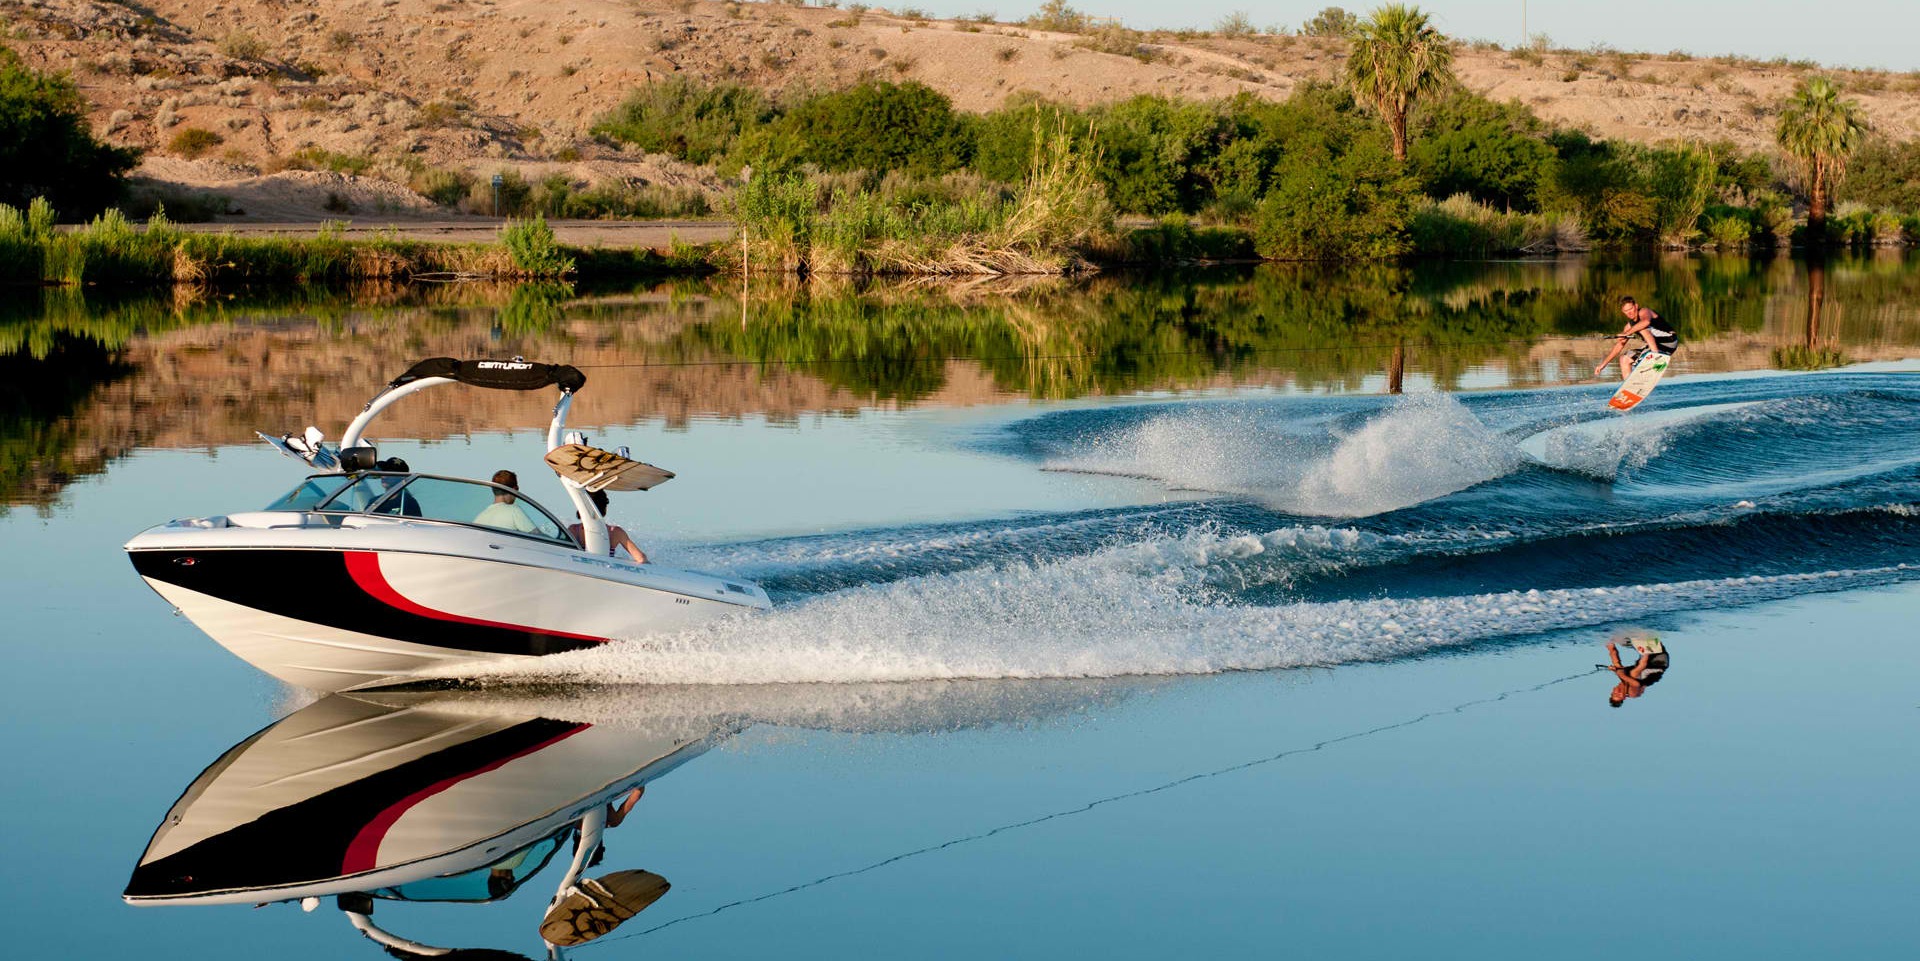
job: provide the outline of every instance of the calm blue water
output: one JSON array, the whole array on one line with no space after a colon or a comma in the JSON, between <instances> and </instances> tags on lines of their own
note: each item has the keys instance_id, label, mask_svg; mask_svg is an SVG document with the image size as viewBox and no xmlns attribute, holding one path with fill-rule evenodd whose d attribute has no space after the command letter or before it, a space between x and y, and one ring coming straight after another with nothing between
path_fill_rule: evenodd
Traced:
<instances>
[{"instance_id":1,"label":"calm blue water","mask_svg":"<svg viewBox=\"0 0 1920 961\"><path fill-rule=\"evenodd\" d=\"M682 477L615 510L661 560L761 579L778 603L766 617L498 669L477 689L432 695L425 710L487 718L549 718L645 738L695 730L716 746L653 782L592 873L641 867L668 878L670 893L576 957L1325 955L1345 957L1770 957L1895 955L1920 939L1908 902L1920 776L1913 763L1920 567L1920 379L1901 369L1676 377L1631 417L1602 416L1603 386L1386 397L1239 391L812 416L640 422L604 430ZM229 748L311 702L228 656L141 586L118 549L128 535L164 518L258 506L294 480L296 468L262 447L138 451L64 487L50 508L0 515L0 607L8 612L6 892L0 918L22 956L379 958L331 907L127 907L118 897L149 837L184 788ZM510 898L488 905L381 903L375 920L420 943L545 956L537 928L563 864L555 863ZM525 431L386 443L420 469L475 476L537 457L539 439ZM1658 632L1674 659L1668 678L1612 710L1602 641Z\"/></svg>"}]
</instances>

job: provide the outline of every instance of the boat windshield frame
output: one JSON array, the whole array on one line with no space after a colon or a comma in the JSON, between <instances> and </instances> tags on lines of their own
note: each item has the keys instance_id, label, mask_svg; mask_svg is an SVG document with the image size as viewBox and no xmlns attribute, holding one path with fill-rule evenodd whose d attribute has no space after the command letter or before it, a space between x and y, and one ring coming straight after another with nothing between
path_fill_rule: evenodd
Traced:
<instances>
[{"instance_id":1,"label":"boat windshield frame","mask_svg":"<svg viewBox=\"0 0 1920 961\"><path fill-rule=\"evenodd\" d=\"M557 538L533 532L519 532L511 529L430 516L404 515L405 520L444 524L523 538L548 546L567 546L575 550L584 550L565 525L542 505L519 490L482 480L416 472L374 471L349 472L347 482L312 507L305 508L302 512L375 516L403 516L383 514L380 509L420 479L453 482L491 489L495 492L511 495L515 500L530 506L551 522L562 536ZM367 477L397 477L401 481L361 508L348 508L334 504ZM339 473L309 475L307 482L321 477L340 477Z\"/></svg>"}]
</instances>

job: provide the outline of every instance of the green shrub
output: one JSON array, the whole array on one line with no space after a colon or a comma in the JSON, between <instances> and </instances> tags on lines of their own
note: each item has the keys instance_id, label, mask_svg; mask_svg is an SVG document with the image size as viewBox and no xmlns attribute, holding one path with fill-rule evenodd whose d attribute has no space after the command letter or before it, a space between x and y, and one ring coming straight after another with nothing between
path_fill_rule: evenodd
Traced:
<instances>
[{"instance_id":1,"label":"green shrub","mask_svg":"<svg viewBox=\"0 0 1920 961\"><path fill-rule=\"evenodd\" d=\"M1516 102L1497 103L1462 88L1421 108L1413 117L1408 164L1429 197L1449 197L1463 192L1482 202L1520 211L1537 210L1536 195L1556 163L1556 151L1547 139L1550 127Z\"/></svg>"},{"instance_id":2,"label":"green shrub","mask_svg":"<svg viewBox=\"0 0 1920 961\"><path fill-rule=\"evenodd\" d=\"M459 204L461 200L467 197L473 188L474 178L463 171L440 168L424 168L412 175L409 184L413 190L441 206L453 207Z\"/></svg>"},{"instance_id":3,"label":"green shrub","mask_svg":"<svg viewBox=\"0 0 1920 961\"><path fill-rule=\"evenodd\" d=\"M195 127L187 127L178 131L169 141L169 151L189 159L196 159L225 141L223 137L212 131Z\"/></svg>"},{"instance_id":4,"label":"green shrub","mask_svg":"<svg viewBox=\"0 0 1920 961\"><path fill-rule=\"evenodd\" d=\"M1705 229L1706 245L1722 250L1735 250L1748 246L1754 234L1754 226L1749 218L1737 212L1708 216Z\"/></svg>"},{"instance_id":5,"label":"green shrub","mask_svg":"<svg viewBox=\"0 0 1920 961\"><path fill-rule=\"evenodd\" d=\"M93 139L87 119L88 104L70 80L63 76L45 75L29 69L15 53L0 46L0 203L25 208L33 198L43 197L56 208L79 214L96 212L112 204L122 193L125 175L138 161L137 151L108 146Z\"/></svg>"},{"instance_id":6,"label":"green shrub","mask_svg":"<svg viewBox=\"0 0 1920 961\"><path fill-rule=\"evenodd\" d=\"M753 247L755 259L765 260L789 269L803 266L810 246L819 194L818 187L807 178L796 173L770 171L755 174L737 192L734 198L734 219L746 243Z\"/></svg>"},{"instance_id":7,"label":"green shrub","mask_svg":"<svg viewBox=\"0 0 1920 961\"><path fill-rule=\"evenodd\" d=\"M1904 242L1905 235L1903 218L1896 212L1884 209L1875 211L1870 216L1871 243L1878 246L1888 246L1897 245Z\"/></svg>"},{"instance_id":8,"label":"green shrub","mask_svg":"<svg viewBox=\"0 0 1920 961\"><path fill-rule=\"evenodd\" d=\"M1410 250L1407 231L1417 190L1414 181L1403 173L1382 141L1370 140L1340 154L1291 157L1257 210L1255 224L1257 249L1264 258L1284 260L1352 260L1394 257Z\"/></svg>"},{"instance_id":9,"label":"green shrub","mask_svg":"<svg viewBox=\"0 0 1920 961\"><path fill-rule=\"evenodd\" d=\"M510 219L503 229L501 239L508 252L514 266L522 275L532 277L561 277L574 271L574 261L562 251L551 228L542 215L537 214L530 220Z\"/></svg>"},{"instance_id":10,"label":"green shrub","mask_svg":"<svg viewBox=\"0 0 1920 961\"><path fill-rule=\"evenodd\" d=\"M1631 151L1603 141L1594 141L1578 131L1561 131L1551 137L1559 159L1539 189L1540 206L1547 211L1575 214L1589 235L1604 243L1651 239L1657 222L1656 200L1646 188Z\"/></svg>"},{"instance_id":11,"label":"green shrub","mask_svg":"<svg viewBox=\"0 0 1920 961\"><path fill-rule=\"evenodd\" d=\"M501 182L497 192L498 215L511 217L522 216L532 212L531 200L532 188L518 172L513 170L498 171ZM472 180L465 207L469 212L487 215L495 215L496 193L490 176L476 177Z\"/></svg>"},{"instance_id":12,"label":"green shrub","mask_svg":"<svg viewBox=\"0 0 1920 961\"><path fill-rule=\"evenodd\" d=\"M1145 264L1164 264L1252 260L1258 257L1252 235L1246 230L1224 227L1194 227L1184 216L1165 217L1157 224L1128 232L1122 239L1121 259L1128 263Z\"/></svg>"},{"instance_id":13,"label":"green shrub","mask_svg":"<svg viewBox=\"0 0 1920 961\"><path fill-rule=\"evenodd\" d=\"M1652 202L1652 227L1660 243L1670 247L1688 246L1699 233L1699 221L1713 195L1715 180L1715 168L1712 156L1705 150L1690 143L1671 146L1641 147L1633 151L1639 162L1645 190Z\"/></svg>"},{"instance_id":14,"label":"green shrub","mask_svg":"<svg viewBox=\"0 0 1920 961\"><path fill-rule=\"evenodd\" d=\"M219 41L219 50L225 56L236 59L259 59L266 54L266 45L253 35L244 31L237 30L229 33Z\"/></svg>"},{"instance_id":15,"label":"green shrub","mask_svg":"<svg viewBox=\"0 0 1920 961\"><path fill-rule=\"evenodd\" d=\"M1022 178L1030 167L1037 138L1042 132L1077 125L1083 116L1072 107L1050 101L1035 93L1023 92L1011 95L1001 108L976 117L972 120L973 150L971 169L985 178L1005 183L1013 183Z\"/></svg>"},{"instance_id":16,"label":"green shrub","mask_svg":"<svg viewBox=\"0 0 1920 961\"><path fill-rule=\"evenodd\" d=\"M737 84L705 85L685 77L675 77L637 89L623 103L599 119L592 128L593 134L633 145L649 152L668 154L696 164L715 163L732 150L743 130L770 122L776 114L765 96L755 89Z\"/></svg>"},{"instance_id":17,"label":"green shrub","mask_svg":"<svg viewBox=\"0 0 1920 961\"><path fill-rule=\"evenodd\" d=\"M1470 195L1460 194L1443 201L1426 200L1416 205L1407 229L1412 254L1464 258L1508 254L1540 254L1585 250L1586 241L1577 221L1572 216L1498 210L1477 201Z\"/></svg>"},{"instance_id":18,"label":"green shrub","mask_svg":"<svg viewBox=\"0 0 1920 961\"><path fill-rule=\"evenodd\" d=\"M918 175L939 174L965 167L972 153L968 126L945 95L915 80L899 84L872 80L851 88L801 101L773 124L753 130L741 139L741 155L757 168L785 169L810 163L824 170L900 171Z\"/></svg>"},{"instance_id":19,"label":"green shrub","mask_svg":"<svg viewBox=\"0 0 1920 961\"><path fill-rule=\"evenodd\" d=\"M1837 194L1840 201L1854 201L1872 206L1908 211L1920 211L1920 141L1909 140L1896 142L1882 137L1875 137L1864 144L1848 163L1846 179L1840 184Z\"/></svg>"},{"instance_id":20,"label":"green shrub","mask_svg":"<svg viewBox=\"0 0 1920 961\"><path fill-rule=\"evenodd\" d=\"M1025 25L1036 29L1060 32L1075 33L1085 32L1091 24L1091 18L1086 14L1070 6L1063 0L1045 0L1035 14L1025 19Z\"/></svg>"},{"instance_id":21,"label":"green shrub","mask_svg":"<svg viewBox=\"0 0 1920 961\"><path fill-rule=\"evenodd\" d=\"M1176 211L1196 211L1210 199L1210 185L1202 173L1206 162L1229 133L1229 122L1213 104L1144 95L1094 110L1090 116L1094 140L1099 146L1099 174L1116 208L1129 213L1158 214Z\"/></svg>"},{"instance_id":22,"label":"green shrub","mask_svg":"<svg viewBox=\"0 0 1920 961\"><path fill-rule=\"evenodd\" d=\"M1301 31L1304 35L1312 37L1329 37L1344 38L1350 36L1358 25L1359 21L1358 16L1339 7L1327 7L1303 25Z\"/></svg>"},{"instance_id":23,"label":"green shrub","mask_svg":"<svg viewBox=\"0 0 1920 961\"><path fill-rule=\"evenodd\" d=\"M24 210L0 203L0 282L19 283L37 283L43 279L44 249L54 236L55 212L43 197L35 197Z\"/></svg>"},{"instance_id":24,"label":"green shrub","mask_svg":"<svg viewBox=\"0 0 1920 961\"><path fill-rule=\"evenodd\" d=\"M318 147L307 147L297 151L284 161L288 169L327 170L341 174L362 175L372 169L375 160L370 156L362 154L349 154L332 152Z\"/></svg>"}]
</instances>

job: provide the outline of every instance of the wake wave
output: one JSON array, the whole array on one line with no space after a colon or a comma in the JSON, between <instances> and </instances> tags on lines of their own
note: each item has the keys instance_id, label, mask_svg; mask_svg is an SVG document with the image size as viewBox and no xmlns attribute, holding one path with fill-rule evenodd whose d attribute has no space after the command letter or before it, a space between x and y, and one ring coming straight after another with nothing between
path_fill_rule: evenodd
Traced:
<instances>
[{"instance_id":1,"label":"wake wave","mask_svg":"<svg viewBox=\"0 0 1920 961\"><path fill-rule=\"evenodd\" d=\"M1237 536L1202 532L1042 563L1015 562L838 591L762 615L723 620L684 632L650 636L531 661L462 667L459 674L507 681L678 684L832 683L984 678L1075 678L1186 674L1323 665L1393 658L1492 638L1611 623L1652 614L1750 603L1803 593L1855 588L1905 580L1920 570L1908 564L1856 570L1691 580L1664 584L1517 591L1442 597L1343 600L1258 606L1235 602L1212 581L1217 567L1273 549L1308 556L1366 544L1364 533L1320 529Z\"/></svg>"},{"instance_id":2,"label":"wake wave","mask_svg":"<svg viewBox=\"0 0 1920 961\"><path fill-rule=\"evenodd\" d=\"M1430 392L1401 399L1351 432L1330 437L1301 435L1245 410L1180 411L1164 414L1093 441L1088 450L1050 460L1049 469L1125 475L1157 480L1171 488L1243 495L1275 510L1302 516L1361 517L1384 513L1438 498L1513 472L1525 462L1518 451L1450 395Z\"/></svg>"},{"instance_id":3,"label":"wake wave","mask_svg":"<svg viewBox=\"0 0 1920 961\"><path fill-rule=\"evenodd\" d=\"M1549 405L1532 396L1483 395L1468 406L1445 394L1414 395L1375 409L1345 402L1301 417L1294 406L1227 405L1048 415L1023 435L1048 467L1148 477L1168 487L1227 492L1238 496L989 523L969 522L771 540L693 551L695 562L767 580L788 602L768 613L526 662L482 666L479 673L504 685L581 682L710 685L1086 678L1198 674L1388 659L1487 640L1916 579L1912 421L1854 390L1810 398L1737 383L1739 390L1693 393L1738 401L1591 419L1590 397ZM1520 446L1562 438L1548 469L1528 465ZM1311 524L1302 516L1354 518Z\"/></svg>"}]
</instances>

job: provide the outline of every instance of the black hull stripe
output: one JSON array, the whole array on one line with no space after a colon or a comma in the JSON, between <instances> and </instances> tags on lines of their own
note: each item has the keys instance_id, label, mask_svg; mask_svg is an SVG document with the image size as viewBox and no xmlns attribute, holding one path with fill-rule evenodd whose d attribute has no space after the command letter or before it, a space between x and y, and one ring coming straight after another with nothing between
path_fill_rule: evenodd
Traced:
<instances>
[{"instance_id":1,"label":"black hull stripe","mask_svg":"<svg viewBox=\"0 0 1920 961\"><path fill-rule=\"evenodd\" d=\"M249 608L326 627L469 653L537 656L599 646L598 640L506 625L481 624L431 617L395 606L369 593L352 575L345 551L315 550L218 549L214 550L142 550L129 552L135 571L152 580L175 585Z\"/></svg>"}]
</instances>

